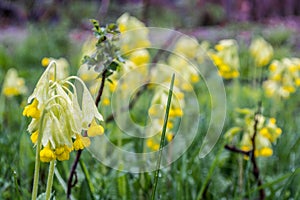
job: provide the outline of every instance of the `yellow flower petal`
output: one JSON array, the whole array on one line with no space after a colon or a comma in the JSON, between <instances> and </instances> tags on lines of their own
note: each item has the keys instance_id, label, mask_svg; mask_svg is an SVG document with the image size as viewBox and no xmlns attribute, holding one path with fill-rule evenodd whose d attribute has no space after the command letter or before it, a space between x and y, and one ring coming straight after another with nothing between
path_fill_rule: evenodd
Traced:
<instances>
[{"instance_id":1,"label":"yellow flower petal","mask_svg":"<svg viewBox=\"0 0 300 200\"><path fill-rule=\"evenodd\" d=\"M70 153L72 150L72 148L71 148L66 145L59 147L55 149L55 153L56 157L59 161L69 160L70 154Z\"/></svg>"},{"instance_id":2,"label":"yellow flower petal","mask_svg":"<svg viewBox=\"0 0 300 200\"><path fill-rule=\"evenodd\" d=\"M90 145L90 139L87 137L82 137L82 136L78 134L76 137L75 142L74 140L73 146L75 150L81 150Z\"/></svg>"},{"instance_id":3,"label":"yellow flower petal","mask_svg":"<svg viewBox=\"0 0 300 200\"><path fill-rule=\"evenodd\" d=\"M35 144L37 142L38 138L38 130L34 132L33 132L30 137L30 138L33 144L34 143Z\"/></svg>"},{"instance_id":4,"label":"yellow flower petal","mask_svg":"<svg viewBox=\"0 0 300 200\"><path fill-rule=\"evenodd\" d=\"M265 148L260 149L259 154L259 156L267 157L272 156L273 152L273 150L272 149L268 147L263 147Z\"/></svg>"},{"instance_id":5,"label":"yellow flower petal","mask_svg":"<svg viewBox=\"0 0 300 200\"><path fill-rule=\"evenodd\" d=\"M34 99L35 100L31 103L33 104L28 105L24 108L23 115L29 117L36 118L36 119L40 117L40 112L37 107L38 105L38 100Z\"/></svg>"},{"instance_id":6,"label":"yellow flower petal","mask_svg":"<svg viewBox=\"0 0 300 200\"><path fill-rule=\"evenodd\" d=\"M93 137L98 135L102 135L104 132L104 128L100 125L97 124L95 120L96 119L93 119L87 132L87 133L89 137Z\"/></svg>"},{"instance_id":7,"label":"yellow flower petal","mask_svg":"<svg viewBox=\"0 0 300 200\"><path fill-rule=\"evenodd\" d=\"M56 159L56 157L53 151L54 150L52 150L48 147L44 147L40 152L40 160L43 162L49 162Z\"/></svg>"}]
</instances>

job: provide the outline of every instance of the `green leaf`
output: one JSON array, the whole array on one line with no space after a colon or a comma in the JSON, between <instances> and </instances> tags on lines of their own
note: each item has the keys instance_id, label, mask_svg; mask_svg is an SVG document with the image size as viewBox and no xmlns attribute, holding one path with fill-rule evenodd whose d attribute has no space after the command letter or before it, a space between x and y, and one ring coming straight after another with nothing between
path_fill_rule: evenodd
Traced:
<instances>
[{"instance_id":1,"label":"green leaf","mask_svg":"<svg viewBox=\"0 0 300 200\"><path fill-rule=\"evenodd\" d=\"M106 80L111 84L113 84L113 81L111 79L107 78Z\"/></svg>"},{"instance_id":2,"label":"green leaf","mask_svg":"<svg viewBox=\"0 0 300 200\"><path fill-rule=\"evenodd\" d=\"M109 70L116 71L118 69L119 65L117 62L113 61L108 67Z\"/></svg>"},{"instance_id":3,"label":"green leaf","mask_svg":"<svg viewBox=\"0 0 300 200\"><path fill-rule=\"evenodd\" d=\"M106 71L104 75L106 76L104 77L108 77L114 73L111 71Z\"/></svg>"},{"instance_id":4,"label":"green leaf","mask_svg":"<svg viewBox=\"0 0 300 200\"><path fill-rule=\"evenodd\" d=\"M99 22L98 21L94 19L90 19L91 23L93 24L94 28L95 31L99 32L100 30Z\"/></svg>"}]
</instances>

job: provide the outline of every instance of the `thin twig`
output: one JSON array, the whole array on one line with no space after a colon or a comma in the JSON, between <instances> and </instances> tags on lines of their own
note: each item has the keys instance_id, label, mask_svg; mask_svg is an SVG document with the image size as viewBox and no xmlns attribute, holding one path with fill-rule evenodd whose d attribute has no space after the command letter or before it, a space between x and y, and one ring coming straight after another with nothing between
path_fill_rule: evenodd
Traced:
<instances>
[{"instance_id":1,"label":"thin twig","mask_svg":"<svg viewBox=\"0 0 300 200\"><path fill-rule=\"evenodd\" d=\"M250 156L251 151L244 151L234 146L226 145L225 144L224 148L232 152L238 153L248 156Z\"/></svg>"},{"instance_id":2,"label":"thin twig","mask_svg":"<svg viewBox=\"0 0 300 200\"><path fill-rule=\"evenodd\" d=\"M258 187L260 187L262 185L262 181L259 176L260 176L260 171L256 161L255 155L256 145L255 138L256 140L257 130L257 126L259 121L259 117L261 112L261 102L259 102L258 109L254 116L254 123L253 130L254 128L254 133L251 139L252 145L253 147L252 152L250 155L251 162L253 166L253 174L257 182ZM263 188L262 187L259 191L260 195L260 200L264 200L265 198L265 193Z\"/></svg>"},{"instance_id":3,"label":"thin twig","mask_svg":"<svg viewBox=\"0 0 300 200\"><path fill-rule=\"evenodd\" d=\"M102 77L101 84L99 89L98 94L95 101L95 104L98 108L99 103L101 100L101 98L103 93L106 77L106 75L107 69L104 69L103 73L102 71Z\"/></svg>"},{"instance_id":4,"label":"thin twig","mask_svg":"<svg viewBox=\"0 0 300 200\"><path fill-rule=\"evenodd\" d=\"M78 150L77 153L76 157L72 165L72 166L69 177L67 185L67 199L71 199L70 198L72 187L74 187L77 182L76 168L77 168L80 158L82 151L83 150ZM99 89L98 94L95 101L95 104L98 108L99 103L100 103L104 88L106 77L106 75L107 69L104 69L102 73L102 77L101 84ZM75 180L73 184L73 178L75 175ZM86 137L87 133L86 130L84 134Z\"/></svg>"},{"instance_id":5,"label":"thin twig","mask_svg":"<svg viewBox=\"0 0 300 200\"><path fill-rule=\"evenodd\" d=\"M72 166L68 180L67 185L67 199L71 199L70 198L72 187L74 187L77 181L76 169L82 152L82 150L78 150L76 156L76 157L72 165ZM75 181L73 185L73 178L75 175Z\"/></svg>"}]
</instances>

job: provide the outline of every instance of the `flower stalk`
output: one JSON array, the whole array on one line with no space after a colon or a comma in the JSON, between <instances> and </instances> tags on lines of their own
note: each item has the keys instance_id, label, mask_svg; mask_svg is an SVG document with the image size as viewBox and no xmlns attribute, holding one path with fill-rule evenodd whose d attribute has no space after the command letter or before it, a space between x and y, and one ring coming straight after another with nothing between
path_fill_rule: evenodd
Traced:
<instances>
[{"instance_id":1,"label":"flower stalk","mask_svg":"<svg viewBox=\"0 0 300 200\"><path fill-rule=\"evenodd\" d=\"M36 200L38 191L38 182L39 178L40 160L40 153L42 140L42 131L41 132L39 135L38 133L38 138L36 147L35 164L34 179L32 195L32 200ZM42 130L43 130L43 123L45 115L45 112L43 112L41 118L39 126L39 129Z\"/></svg>"},{"instance_id":2,"label":"flower stalk","mask_svg":"<svg viewBox=\"0 0 300 200\"><path fill-rule=\"evenodd\" d=\"M48 177L46 191L46 199L48 200L49 198L50 200L52 187L54 174L55 164L55 160L52 160L50 163Z\"/></svg>"}]
</instances>

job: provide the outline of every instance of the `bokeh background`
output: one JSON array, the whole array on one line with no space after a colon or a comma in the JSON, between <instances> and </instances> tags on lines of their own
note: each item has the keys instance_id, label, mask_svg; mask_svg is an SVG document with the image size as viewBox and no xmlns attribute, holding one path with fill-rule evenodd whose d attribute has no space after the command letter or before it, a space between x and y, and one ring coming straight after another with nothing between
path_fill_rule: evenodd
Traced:
<instances>
[{"instance_id":1,"label":"bokeh background","mask_svg":"<svg viewBox=\"0 0 300 200\"><path fill-rule=\"evenodd\" d=\"M70 74L76 74L82 62L81 47L88 37L92 36L90 19L96 19L103 25L116 21L124 12L128 12L149 26L170 28L195 37L199 42L208 41L212 46L222 39L235 39L239 45L239 54L241 66L241 74L247 74L252 67L249 61L248 47L254 37L260 35L274 47L273 60L288 57L300 57L300 0L148 0L71 0L0 0L0 76L1 90L6 72L12 67L18 70L19 76L24 78L30 94L44 69L41 62L44 57L65 58L70 62ZM196 140L189 150L169 168L163 171L158 190L162 199L195 199L205 182L206 186L203 191L203 199L258 199L258 189L250 169L252 167L239 155L224 150L219 153L220 144L204 159L198 158L199 146ZM29 199L31 194L34 166L34 152L30 138L26 130L29 121L22 116L22 111L26 103L27 96L20 96L6 99L2 94L0 101L0 199ZM264 183L267 199L300 199L299 179L300 149L300 119L298 115L300 108L299 100L300 94L297 90L288 101L266 101L266 114L273 114L283 133L275 146L271 157L258 159ZM84 150L83 155L95 186L94 197L98 199L150 199L153 180L153 173L138 174L123 173L109 168L96 161L88 152ZM254 76L252 80L243 80L239 82L223 81L228 88L227 118L224 128L224 132L232 126L235 106L256 106L254 91L260 89ZM67 179L70 167L74 158L73 154L69 162L59 163L57 166L60 176L56 175L54 186L57 199L65 199L65 193L63 185ZM91 199L83 173L78 171L79 182L74 189L74 196L78 199ZM47 166L43 165L41 171L41 185L46 184ZM238 177L246 175L244 185ZM255 82L254 87L244 87L243 83L250 85ZM203 124L207 123L203 117ZM41 191L46 189L42 185ZM215 160L217 154L219 161ZM242 184L244 189L241 193Z\"/></svg>"}]
</instances>

